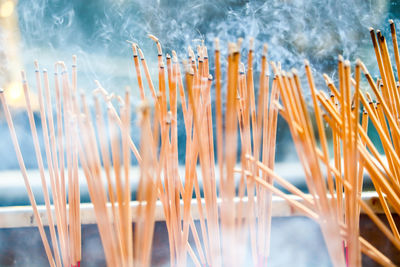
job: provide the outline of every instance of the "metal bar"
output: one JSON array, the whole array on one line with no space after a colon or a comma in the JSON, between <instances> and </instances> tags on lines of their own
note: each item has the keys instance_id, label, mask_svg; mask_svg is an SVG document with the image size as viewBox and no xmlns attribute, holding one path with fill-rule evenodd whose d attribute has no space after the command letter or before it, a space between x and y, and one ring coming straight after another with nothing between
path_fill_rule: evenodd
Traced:
<instances>
[{"instance_id":1,"label":"metal bar","mask_svg":"<svg viewBox=\"0 0 400 267\"><path fill-rule=\"evenodd\" d=\"M15 206L11 207L0 207L0 228L36 227L36 224L33 217L32 208L29 206ZM275 217L303 216L295 210L284 200L277 197L273 197L272 212L272 216ZM92 203L83 203L81 206L81 220L82 224L96 224L96 219ZM383 211L376 192L364 192L362 196L363 200L377 213L383 213ZM155 217L156 221L161 221L165 220L162 205L158 200L156 208L156 215ZM191 214L194 220L199 219L199 215L197 207L196 200L192 200L191 210ZM137 212L139 203L136 201L132 201L131 205L133 221L137 218ZM45 207L40 205L38 208L44 224L47 225L48 223ZM290 196L294 199L302 203L302 200L296 196ZM244 209L246 209L247 199L243 199ZM238 198L235 201L236 204L240 203ZM181 201L181 209L183 209L183 204Z\"/></svg>"}]
</instances>

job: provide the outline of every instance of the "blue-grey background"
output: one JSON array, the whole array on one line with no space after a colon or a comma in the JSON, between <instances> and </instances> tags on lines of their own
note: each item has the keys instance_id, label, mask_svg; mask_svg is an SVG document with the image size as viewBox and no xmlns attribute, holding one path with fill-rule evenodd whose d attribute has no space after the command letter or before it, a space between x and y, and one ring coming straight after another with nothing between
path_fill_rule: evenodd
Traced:
<instances>
[{"instance_id":1,"label":"blue-grey background","mask_svg":"<svg viewBox=\"0 0 400 267\"><path fill-rule=\"evenodd\" d=\"M307 58L315 69L317 85L322 89L326 89L321 75L324 71L335 80L337 54L341 54L352 61L359 57L366 63L372 73L377 74L377 69L368 30L370 26L381 29L387 36L390 43L388 18L393 18L398 26L399 9L396 2L383 0L373 1L354 0L350 1L309 1L305 0L295 1L287 0L265 1L187 1L181 0L171 1L151 0L145 1L105 0L89 1L69 0L19 0L17 8L18 22L21 38L19 49L23 65L28 74L28 79L34 92L33 60L38 59L42 67L52 70L56 60L63 60L70 66L72 54L78 55L78 88L88 94L95 88L94 79L99 80L106 89L112 92L121 93L127 86L131 87L133 104L138 105L139 95L130 46L126 40L137 42L142 48L146 56L152 73L156 74L156 49L154 43L147 36L148 32L156 35L160 40L166 53L176 50L180 58L186 57L188 46L196 47L203 39L209 48L210 60L213 60L213 41L215 37L220 38L223 54L226 54L227 41L236 41L238 37L244 38L243 50L246 49L250 37L255 37L256 57L256 71L260 58L262 44L266 42L269 46L268 59L282 62L283 68L289 69L296 66L302 74L302 61ZM24 110L15 110L13 114L24 157L28 168L36 168L36 164L30 132ZM17 169L18 167L4 119L0 118L0 131L2 135L0 142L0 169ZM284 122L281 118L278 123L277 161L295 161L296 157L290 139L290 135ZM180 135L179 159L184 162L185 143L183 121L179 119ZM140 135L138 131L132 130L134 141L138 144ZM305 94L309 95L306 85L304 87ZM146 94L151 97L146 86ZM41 121L37 120L39 130ZM136 117L133 113L133 124Z\"/></svg>"}]
</instances>

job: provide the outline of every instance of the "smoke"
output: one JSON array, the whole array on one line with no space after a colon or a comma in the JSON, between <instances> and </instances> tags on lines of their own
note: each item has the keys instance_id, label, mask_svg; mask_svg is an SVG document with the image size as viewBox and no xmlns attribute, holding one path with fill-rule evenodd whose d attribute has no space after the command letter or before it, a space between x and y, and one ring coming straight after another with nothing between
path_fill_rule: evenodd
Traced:
<instances>
[{"instance_id":1,"label":"smoke","mask_svg":"<svg viewBox=\"0 0 400 267\"><path fill-rule=\"evenodd\" d=\"M259 62L263 43L268 43L268 59L281 62L284 69L297 68L302 76L303 59L309 59L315 73L327 72L335 81L336 58L339 53L353 62L358 56L364 61L372 74L377 74L377 69L367 27L382 27L383 33L388 37L388 26L386 21L395 7L388 6L385 0L371 1L354 0L346 1L287 0L265 1L233 1L229 0L213 1L196 0L192 1L179 0L173 1L149 0L144 1L110 0L87 1L75 0L18 0L18 25L21 36L20 53L30 84L34 84L33 60L37 58L51 73L55 61L64 60L70 66L72 54L78 55L78 88L88 93L96 87L94 80L99 80L108 91L122 94L126 86L132 87L134 105L138 103L139 95L130 46L125 40L130 40L139 44L146 56L150 70L156 81L156 48L153 41L146 37L149 32L155 35L161 40L165 54L175 49L181 59L185 58L188 45L194 47L204 40L212 56L214 38L220 38L222 58L226 58L228 42L236 42L238 37L244 38L243 53L247 50L250 38L255 37L255 69L259 72ZM328 266L329 261L318 226L302 218L291 218L289 224L278 218L273 221L272 237L271 266ZM36 169L36 161L26 113L13 114L17 132L27 167ZM293 160L292 146L289 133L280 120L278 127L277 159ZM0 140L1 152L0 169L10 169L18 167L9 136L5 133ZM182 131L179 135L179 159L185 158L183 119L179 118L178 126ZM286 168L293 172L283 177L299 177L298 168L289 168L286 164L279 171L284 172ZM320 75L316 75L317 87L325 88ZM139 133L135 130L132 134L135 144L139 144ZM8 132L5 122L0 120L0 132ZM42 139L40 122L37 118L38 134ZM90 250L95 242L88 242L84 248ZM15 193L14 203L18 200Z\"/></svg>"},{"instance_id":2,"label":"smoke","mask_svg":"<svg viewBox=\"0 0 400 267\"><path fill-rule=\"evenodd\" d=\"M300 0L252 1L205 1L199 0L191 1L177 0L172 2L152 0L145 1L103 0L89 2L61 0L52 1L42 0L19 0L17 9L19 30L21 35L20 53L30 84L34 85L33 60L38 58L43 68L48 68L50 75L55 61L64 60L70 66L72 54L78 55L78 88L87 93L96 87L94 81L98 79L109 92L122 94L126 86L132 87L132 102L135 106L139 101L139 94L130 46L126 40L137 42L145 53L154 81L157 81L156 50L154 43L147 36L148 32L156 35L163 45L164 53L170 53L173 49L177 51L181 59L186 58L187 47L199 45L203 39L209 48L211 68L213 68L213 41L217 36L221 41L222 59L226 57L226 42L235 42L239 36L244 39L243 52L245 52L250 38L255 37L255 49L256 91L260 57L263 43L269 44L268 59L275 61L281 61L283 69L297 68L303 78L303 59L309 59L315 74L317 87L322 90L326 88L321 76L324 71L336 81L336 59L338 54L343 54L345 58L354 61L358 56L364 61L372 74L378 74L367 27L382 28L383 33L389 38L387 20L396 10L396 6L389 6L386 1L338 1L330 0L325 2ZM288 132L282 120L278 121L277 159L293 159ZM16 125L24 155L33 155L33 148L27 127L23 124L26 119L25 113L16 115L19 121ZM3 157L0 169L18 168L14 157ZM184 134L183 120L179 117L179 138L184 141ZM9 139L7 134L0 142L5 148L10 145ZM36 167L35 160L27 157L27 168ZM179 158L184 159L184 142L179 148ZM134 142L138 143L139 135L135 130L133 134ZM307 97L310 92L305 85L304 90ZM7 128L4 122L0 124L1 129ZM242 60L246 61L245 53ZM39 132L42 127L38 124ZM35 86L31 86L34 92Z\"/></svg>"},{"instance_id":3,"label":"smoke","mask_svg":"<svg viewBox=\"0 0 400 267\"><path fill-rule=\"evenodd\" d=\"M157 80L156 51L154 43L147 36L147 32L156 35L162 43L165 53L170 53L172 49L176 50L181 59L185 58L188 45L194 47L204 40L209 49L211 68L213 68L213 41L216 37L220 38L222 58L225 58L227 42L235 42L239 36L244 39L243 52L245 52L250 38L255 37L255 58L256 82L259 68L260 55L263 43L269 44L268 56L270 60L282 62L283 69L296 67L303 77L302 63L305 58L310 59L316 78L316 84L321 89L326 88L320 74L324 71L335 80L336 76L336 59L338 54L343 54L345 58L352 60L359 57L364 61L372 74L378 74L367 27L382 28L384 34L389 37L386 19L396 12L396 7L388 5L386 1L338 1L330 0L325 2L300 0L252 1L205 1L199 0L191 1L177 0L172 2L152 0L145 1L103 0L89 2L61 0L50 1L44 0L19 0L17 10L19 31L21 35L20 53L30 84L34 85L33 60L38 58L43 68L48 68L50 75L55 61L64 60L70 66L72 54L78 55L78 88L87 93L96 87L94 81L98 79L108 91L122 94L126 86L132 87L132 102L135 106L140 100L130 46L125 40L131 40L138 43L144 52L155 81ZM18 119L16 126L24 155L34 155L29 130L26 126L26 115L22 114L15 114ZM277 160L292 159L287 128L278 120ZM3 156L4 160L0 164L0 169L18 168L15 158ZM4 147L10 147L10 138L6 134L0 143ZM184 140L183 120L179 117L180 140ZM27 168L36 167L35 159L27 158ZM179 158L184 159L184 141L179 151ZM138 144L139 136L138 132L133 132L134 142ZM5 122L0 122L1 131L7 129ZM304 90L307 97L309 91L305 85ZM241 60L246 61L245 54ZM34 92L36 86L31 86ZM38 124L39 132L42 127Z\"/></svg>"},{"instance_id":4,"label":"smoke","mask_svg":"<svg viewBox=\"0 0 400 267\"><path fill-rule=\"evenodd\" d=\"M300 67L304 58L309 59L317 71L334 72L333 63L339 53L352 60L358 57L365 58L368 62L372 51L367 27L381 25L385 20L390 8L385 1L363 1L359 0L347 1L293 1L289 0L269 1L204 1L200 0L192 1L177 0L172 2L155 0L143 1L116 1L104 0L87 2L60 0L55 1L37 0L21 0L18 5L19 25L22 37L22 51L25 65L29 67L33 57L38 57L43 62L50 64L59 59L68 60L72 54L78 54L82 77L81 84L87 90L92 88L94 79L101 80L105 87L114 91L136 83L133 77L130 46L124 40L133 40L141 46L149 60L155 58L156 51L153 43L147 37L147 32L156 35L162 43L165 52L175 49L180 57L184 55L188 45L196 46L200 40L205 40L208 47L212 48L214 37L220 37L222 46L229 41L234 41L241 36L246 47L251 36L256 39L255 48L260 53L263 42L269 43L269 56L271 60L282 62L284 68Z\"/></svg>"}]
</instances>

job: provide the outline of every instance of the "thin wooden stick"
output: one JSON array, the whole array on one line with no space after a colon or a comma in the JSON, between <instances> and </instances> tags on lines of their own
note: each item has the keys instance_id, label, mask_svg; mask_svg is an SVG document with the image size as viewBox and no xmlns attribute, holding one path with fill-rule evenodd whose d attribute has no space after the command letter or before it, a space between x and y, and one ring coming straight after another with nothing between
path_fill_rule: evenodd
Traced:
<instances>
[{"instance_id":1,"label":"thin wooden stick","mask_svg":"<svg viewBox=\"0 0 400 267\"><path fill-rule=\"evenodd\" d=\"M33 214L40 234L47 258L51 267L56 266L53 256L46 234L44 230L43 223L40 216L38 211L37 206L33 192L31 186L29 182L28 176L25 165L16 133L10 111L9 110L8 105L4 96L4 90L0 89L0 98L3 108L6 119L9 129L15 151L25 185L31 205L33 210Z\"/></svg>"},{"instance_id":2,"label":"thin wooden stick","mask_svg":"<svg viewBox=\"0 0 400 267\"><path fill-rule=\"evenodd\" d=\"M40 146L32 109L28 86L26 79L24 71L21 72L26 103L26 108L28 116L32 134L38 166L39 167L42 186L43 193L45 201L46 209L49 222L49 225L53 249L55 257L56 265L61 267L61 262L55 229L53 217L51 209L51 204L46 181L45 174L44 166L40 150Z\"/></svg>"}]
</instances>

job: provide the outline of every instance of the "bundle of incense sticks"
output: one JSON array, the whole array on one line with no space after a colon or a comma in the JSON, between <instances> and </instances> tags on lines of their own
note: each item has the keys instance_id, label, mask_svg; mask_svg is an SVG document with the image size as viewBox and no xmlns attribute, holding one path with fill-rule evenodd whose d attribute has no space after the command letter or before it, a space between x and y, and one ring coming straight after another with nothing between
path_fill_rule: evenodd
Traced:
<instances>
[{"instance_id":1,"label":"bundle of incense sticks","mask_svg":"<svg viewBox=\"0 0 400 267\"><path fill-rule=\"evenodd\" d=\"M158 54L158 94L154 86L143 52L136 44L132 43L133 57L141 100L147 103L142 74L144 70L155 112L151 113L146 103L140 111L141 149L137 149L130 136L129 91L124 98L109 93L97 82L98 87L94 92L96 132L84 97L82 98L83 114L75 114L80 120L80 133L82 148L80 159L87 179L89 190L96 214L108 265L138 266L149 265L154 221L155 200L159 199L163 207L168 234L171 266L185 266L189 258L195 266L214 265L241 265L248 261L245 249L237 250L238 254L232 255L234 247L247 242L249 235L252 245L252 260L254 264L264 262L267 257L269 248L269 234L260 234L270 232L271 212L271 193L245 177L243 172L235 175L236 155L239 148L237 144L237 123L240 122L241 149L247 153L262 154L262 162L273 168L277 118L277 110L269 102L269 78L267 74L266 45L263 50L257 111L253 75L253 50L251 41L246 74L243 63L239 62L239 44L230 44L228 62L228 88L225 123L227 129L223 131L221 84L222 75L219 48L215 52L217 148L218 170L214 158L214 139L211 102L211 86L214 78L210 75L207 50L204 45L197 47L197 57L190 47L189 58L185 65L186 92L176 52L172 51L172 57L167 54L164 62L161 44L155 36L149 35L156 43ZM186 133L185 177L179 176L177 120L178 90L180 97ZM135 227L132 231L130 208L130 181L138 180L137 197L140 213L135 215ZM129 176L130 154L131 150L139 163L141 171L140 178ZM104 99L107 108L109 133L105 128L99 96ZM200 227L196 227L191 214L191 204L198 207ZM102 190L101 161L104 167L108 191ZM251 207L244 212L243 202L246 191ZM273 86L271 100L278 100L279 94L277 87ZM220 204L218 198L216 172L220 175ZM112 99L117 99L120 105L119 113L113 104ZM112 212L107 214L107 201L111 202ZM265 200L263 205L257 205L256 198ZM257 172L258 168L255 164L250 164L253 172ZM198 161L202 170L199 174L196 168ZM189 242L190 232L195 247ZM237 195L239 198L239 207L236 212ZM239 188L236 194L237 178L239 178ZM257 218L262 219L264 224L257 223ZM122 145L122 164L119 156ZM264 180L270 180L269 175L264 175ZM195 202L191 201L194 190Z\"/></svg>"},{"instance_id":2,"label":"bundle of incense sticks","mask_svg":"<svg viewBox=\"0 0 400 267\"><path fill-rule=\"evenodd\" d=\"M273 103L280 109L280 114L288 123L299 158L302 163L308 188L311 198L307 198L300 192L290 191L304 199L304 203L289 201L292 206L319 223L334 266L361 266L361 252L383 266L396 266L392 261L360 235L360 210L362 209L396 248L400 250L399 233L392 213L399 213L399 194L398 165L399 161L398 146L399 122L398 118L399 98L398 92L399 86L394 73L385 39L381 32L370 30L381 77L374 81L363 63L358 59L352 77L350 62L344 61L340 55L338 62L339 87L337 88L331 79L324 73L327 85L331 91L331 96L327 97L325 93L316 89L309 63L305 61L305 69L312 98L314 118L318 129L318 136L314 135L311 116L305 102L297 71L293 70L289 73L280 70L271 62L282 98L283 107L277 102ZM368 172L378 195L390 228L381 220L361 198L364 169ZM386 157L379 155L377 147L379 143L375 143L368 137L368 123L369 119L378 133ZM333 138L333 164L331 163L324 125L324 121L330 126ZM394 24L390 21L397 70L400 70L400 61ZM377 99L374 101L370 94L361 88L361 71ZM261 185L277 194L282 194L278 189L260 180L255 180ZM263 172L270 174L272 170L260 162L257 162ZM249 154L245 156L252 161L257 161ZM326 180L321 169L326 167ZM287 184L287 189L292 186Z\"/></svg>"},{"instance_id":3,"label":"bundle of incense sticks","mask_svg":"<svg viewBox=\"0 0 400 267\"><path fill-rule=\"evenodd\" d=\"M43 186L51 239L50 247L32 192L10 113L3 92L0 96L39 231L51 266L80 265L79 167L83 170L94 210L106 260L107 266L150 266L157 200L161 203L165 217L171 266L193 265L198 266L267 266L270 246L272 194L282 197L295 209L319 223L333 266L361 266L361 252L382 265L393 266L392 261L359 234L361 208L393 244L400 249L400 236L390 208L398 213L400 208L398 167L400 163L398 141L400 135L398 87L385 40L381 33L370 30L381 76L375 82L361 61L357 60L353 76L350 63L340 56L338 62L338 88L328 76L323 75L331 92L330 98L316 89L309 63L304 64L312 99L312 113L307 105L297 71L284 72L278 63L270 62L275 78L270 81L266 44L263 48L258 82L254 81L253 61L256 56L250 39L246 64L241 60L241 41L229 43L226 69L222 69L219 41L215 40L214 77L210 75L208 51L202 43L195 51L188 47L188 59L183 61L183 72L175 50L164 57L160 41L154 35L148 35L156 44L158 55L158 81L153 82L144 54L137 44L131 43L138 87L142 104L138 109L138 127L131 123L131 93L128 89L123 96L108 93L97 80L93 93L93 112L84 94L77 95L76 56L73 60L71 82L64 63L58 62L55 69L56 113L56 127L53 118L53 109L47 72L43 72L44 98L38 64L35 63L37 89L48 171L45 170L31 105L30 93L24 72L22 77L30 125ZM274 172L276 133L278 113L287 121L304 172L309 194L304 193ZM361 198L364 171L368 173L375 187L389 224L389 229ZM178 139L178 103L183 113L186 145L184 176L179 174L178 147L183 142ZM369 119L378 132L386 157L382 157L368 134ZM390 22L397 69L400 70L400 61L394 24ZM333 155L330 155L324 122L328 123L333 139ZM365 76L377 101L361 87L361 72ZM140 177L132 176L131 157L136 158L140 168ZM141 134L139 150L130 136L136 126ZM46 180L48 172L55 213L53 217ZM193 204L198 210L200 222L196 225L191 213ZM299 197L302 202L293 199L276 185ZM226 75L226 100L222 99L224 87L221 82ZM132 214L131 201L136 199L137 213ZM317 136L313 130L312 120L317 124ZM215 96L215 116L211 105ZM59 66L62 70L60 87ZM133 183L138 186L132 191Z\"/></svg>"},{"instance_id":4,"label":"bundle of incense sticks","mask_svg":"<svg viewBox=\"0 0 400 267\"><path fill-rule=\"evenodd\" d=\"M37 209L37 205L31 187L11 115L2 91L0 97L21 171L23 176L29 199L33 209L34 217L38 226L47 257L51 266L80 266L81 254L80 200L78 170L78 153L76 139L77 130L76 125L76 119L70 115L73 111L71 96L77 89L77 78L76 59L74 55L73 60L71 83L64 63L60 62L55 65L54 79L56 95L55 107L53 103L47 70L43 69L43 75L41 79L38 62L35 61L35 71L37 95L39 104L40 116L47 163L47 171L42 157L42 153L32 107L31 91L24 72L21 73L22 85L24 90L26 109L29 120L42 187L51 239L51 247L44 231L43 223ZM61 87L60 84L59 67L61 67ZM48 180L50 184L51 199L48 189ZM53 110L57 112L54 120Z\"/></svg>"}]
</instances>

